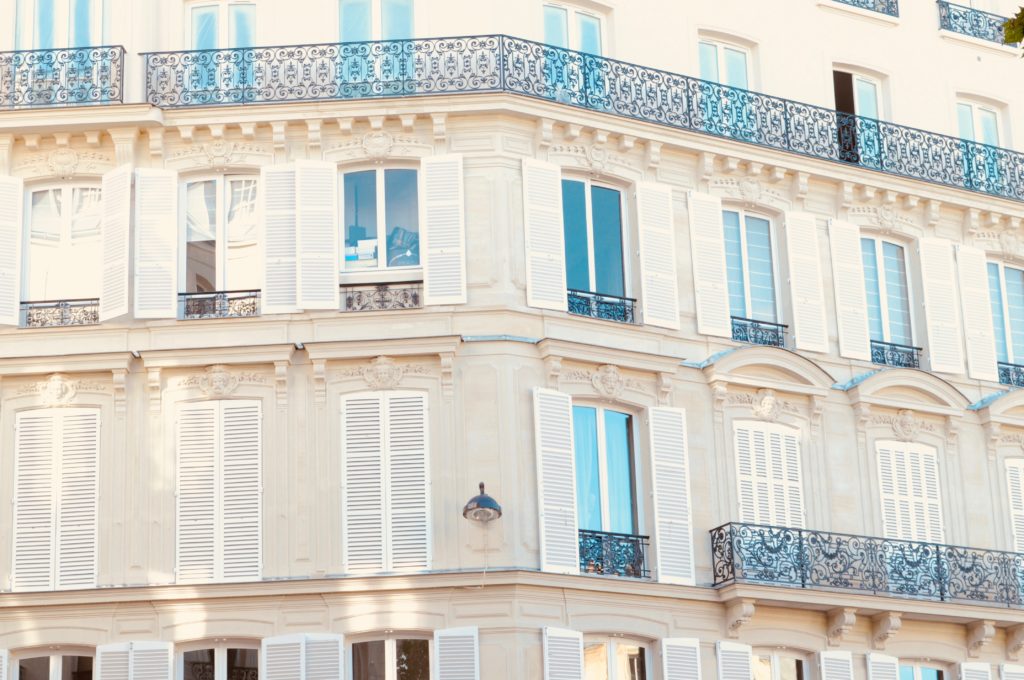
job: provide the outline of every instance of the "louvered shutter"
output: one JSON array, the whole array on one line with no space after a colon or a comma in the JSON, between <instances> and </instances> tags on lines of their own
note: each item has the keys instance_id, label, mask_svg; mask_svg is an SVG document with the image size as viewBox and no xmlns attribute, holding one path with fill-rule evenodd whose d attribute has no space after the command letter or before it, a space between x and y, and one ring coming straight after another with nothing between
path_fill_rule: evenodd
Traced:
<instances>
[{"instance_id":1,"label":"louvered shutter","mask_svg":"<svg viewBox=\"0 0 1024 680\"><path fill-rule=\"evenodd\" d=\"M226 580L254 580L261 576L261 415L260 402L249 400L232 400L221 402L221 429L222 455L218 477L221 483L220 504L221 523L223 534L221 553L222 559L222 577Z\"/></svg>"},{"instance_id":2,"label":"louvered shutter","mask_svg":"<svg viewBox=\"0 0 1024 680\"><path fill-rule=\"evenodd\" d=\"M790 428L777 426L771 434L771 451L777 490L780 497L784 499L776 513L775 521L790 527L803 528L805 524L804 513L802 471L800 455L799 432ZM777 460L781 460L781 468L777 467Z\"/></svg>"},{"instance_id":3,"label":"louvered shutter","mask_svg":"<svg viewBox=\"0 0 1024 680\"><path fill-rule=\"evenodd\" d=\"M980 662L964 662L959 664L960 676L960 680L991 680L991 664Z\"/></svg>"},{"instance_id":4,"label":"louvered shutter","mask_svg":"<svg viewBox=\"0 0 1024 680\"><path fill-rule=\"evenodd\" d=\"M339 261L337 203L338 175L337 166L329 162L304 160L295 162L296 227L298 259L297 268L297 305L304 309L339 309Z\"/></svg>"},{"instance_id":5,"label":"louvered shutter","mask_svg":"<svg viewBox=\"0 0 1024 680\"><path fill-rule=\"evenodd\" d=\"M651 435L652 472L656 535L657 577L658 581L694 585L692 522L690 495L690 480L688 468L685 411L681 409L655 407L649 409L649 424Z\"/></svg>"},{"instance_id":6,"label":"louvered shutter","mask_svg":"<svg viewBox=\"0 0 1024 680\"><path fill-rule=\"evenodd\" d=\"M749 645L728 641L718 641L717 646L718 674L719 680L752 680L752 651Z\"/></svg>"},{"instance_id":7,"label":"louvered shutter","mask_svg":"<svg viewBox=\"0 0 1024 680\"><path fill-rule=\"evenodd\" d=\"M478 629L474 627L438 630L434 634L434 676L436 680L480 680Z\"/></svg>"},{"instance_id":8,"label":"louvered shutter","mask_svg":"<svg viewBox=\"0 0 1024 680\"><path fill-rule=\"evenodd\" d=\"M937 454L929 447L902 442L881 441L876 444L877 449L884 531L887 538L902 540L944 542L944 531L939 486Z\"/></svg>"},{"instance_id":9,"label":"louvered shutter","mask_svg":"<svg viewBox=\"0 0 1024 680\"><path fill-rule=\"evenodd\" d=\"M543 638L544 670L544 680L583 680L583 655L582 634L576 631L550 627L545 627Z\"/></svg>"},{"instance_id":10,"label":"louvered shutter","mask_svg":"<svg viewBox=\"0 0 1024 680\"><path fill-rule=\"evenodd\" d=\"M661 640L662 672L662 680L701 680L700 643L698 639L690 638L667 638Z\"/></svg>"},{"instance_id":11,"label":"louvered shutter","mask_svg":"<svg viewBox=\"0 0 1024 680\"><path fill-rule=\"evenodd\" d=\"M429 519L428 438L426 396L422 394L408 394L395 393L387 395L387 447L388 475L386 496L388 500L390 569L395 571L424 570L430 567Z\"/></svg>"},{"instance_id":12,"label":"louvered shutter","mask_svg":"<svg viewBox=\"0 0 1024 680\"><path fill-rule=\"evenodd\" d=\"M462 157L458 153L424 158L421 163L421 184L420 217L424 279L424 305L463 304L467 302L466 279L464 178Z\"/></svg>"},{"instance_id":13,"label":"louvered shutter","mask_svg":"<svg viewBox=\"0 0 1024 680\"><path fill-rule=\"evenodd\" d=\"M986 257L984 251L960 245L957 248L957 267L959 276L961 305L964 324L968 372L971 378L996 382L998 379L995 348L995 335L993 323Z\"/></svg>"},{"instance_id":14,"label":"louvered shutter","mask_svg":"<svg viewBox=\"0 0 1024 680\"><path fill-rule=\"evenodd\" d=\"M22 240L23 228L23 182L21 178L0 175L0 324L16 326L20 323Z\"/></svg>"},{"instance_id":15,"label":"louvered shutter","mask_svg":"<svg viewBox=\"0 0 1024 680\"><path fill-rule=\"evenodd\" d=\"M875 653L867 653L868 680L899 680L900 676L899 669L899 661L896 657Z\"/></svg>"},{"instance_id":16,"label":"louvered shutter","mask_svg":"<svg viewBox=\"0 0 1024 680\"><path fill-rule=\"evenodd\" d=\"M817 226L814 215L800 212L786 212L785 219L789 278L793 315L795 345L797 349L818 352L828 352L828 333L826 323L824 292L820 267L820 257Z\"/></svg>"},{"instance_id":17,"label":"louvered shutter","mask_svg":"<svg viewBox=\"0 0 1024 680\"><path fill-rule=\"evenodd\" d=\"M927 326L929 364L933 371L960 374L964 368L962 344L953 261L952 244L949 240L937 238L921 238L918 242ZM982 306L987 297L973 303Z\"/></svg>"},{"instance_id":18,"label":"louvered shutter","mask_svg":"<svg viewBox=\"0 0 1024 680\"><path fill-rule=\"evenodd\" d=\"M216 402L199 402L184 405L180 408L177 425L177 563L176 574L178 583L196 583L213 581L217 574L217 450L218 410Z\"/></svg>"},{"instance_id":19,"label":"louvered shutter","mask_svg":"<svg viewBox=\"0 0 1024 680\"><path fill-rule=\"evenodd\" d=\"M142 641L131 643L130 674L130 680L172 680L173 662L173 645L168 642Z\"/></svg>"},{"instance_id":20,"label":"louvered shutter","mask_svg":"<svg viewBox=\"0 0 1024 680\"><path fill-rule=\"evenodd\" d=\"M53 588L54 540L57 501L54 488L54 465L57 442L55 417L52 408L18 412L16 419L15 469L13 589L17 591L32 590L47 590Z\"/></svg>"},{"instance_id":21,"label":"louvered shutter","mask_svg":"<svg viewBox=\"0 0 1024 680\"><path fill-rule=\"evenodd\" d=\"M759 453L754 450L753 432L746 424L737 422L734 426L734 449L736 453L739 511L739 521L746 523L767 523L768 508L758 503L767 497L767 486L763 484L763 475L757 472L767 472L763 449Z\"/></svg>"},{"instance_id":22,"label":"louvered shutter","mask_svg":"<svg viewBox=\"0 0 1024 680\"><path fill-rule=\"evenodd\" d=\"M178 208L178 180L176 171L148 168L136 169L135 214L135 283L134 314L135 318L177 318L177 286L179 231Z\"/></svg>"},{"instance_id":23,"label":"louvered shutter","mask_svg":"<svg viewBox=\"0 0 1024 680\"><path fill-rule=\"evenodd\" d=\"M1008 459L1005 461L1011 524L1014 542L1014 551L1019 552L1024 552L1024 459Z\"/></svg>"},{"instance_id":24,"label":"louvered shutter","mask_svg":"<svg viewBox=\"0 0 1024 680\"><path fill-rule=\"evenodd\" d=\"M95 674L96 680L132 680L130 673L131 649L131 643L116 643L97 646L96 657Z\"/></svg>"},{"instance_id":25,"label":"louvered shutter","mask_svg":"<svg viewBox=\"0 0 1024 680\"><path fill-rule=\"evenodd\" d=\"M264 638L261 643L261 649L259 657L259 679L264 680L304 680L304 652L305 636L300 634Z\"/></svg>"},{"instance_id":26,"label":"louvered shutter","mask_svg":"<svg viewBox=\"0 0 1024 680\"><path fill-rule=\"evenodd\" d=\"M260 191L263 258L263 270L261 300L261 312L266 314L294 312L297 308L296 188L296 173L294 164L265 166L261 170Z\"/></svg>"},{"instance_id":27,"label":"louvered shutter","mask_svg":"<svg viewBox=\"0 0 1024 680\"><path fill-rule=\"evenodd\" d=\"M726 274L723 221L721 199L712 195L695 192L690 192L688 200L689 226L696 304L698 333L723 337L731 337L731 321Z\"/></svg>"},{"instance_id":28,"label":"louvered shutter","mask_svg":"<svg viewBox=\"0 0 1024 680\"><path fill-rule=\"evenodd\" d=\"M540 525L541 570L569 574L579 574L579 549L572 416L572 401L570 396L554 390L534 388L534 416Z\"/></svg>"},{"instance_id":29,"label":"louvered shutter","mask_svg":"<svg viewBox=\"0 0 1024 680\"><path fill-rule=\"evenodd\" d=\"M678 280L674 229L672 188L668 185L649 183L638 183L636 190L644 323L671 329L679 329Z\"/></svg>"},{"instance_id":30,"label":"louvered shutter","mask_svg":"<svg viewBox=\"0 0 1024 680\"><path fill-rule=\"evenodd\" d=\"M566 273L562 199L561 171L558 166L530 158L524 158L522 162L523 180L524 230L526 254L527 304L532 307L562 311L567 311Z\"/></svg>"},{"instance_id":31,"label":"louvered shutter","mask_svg":"<svg viewBox=\"0 0 1024 680\"><path fill-rule=\"evenodd\" d=\"M56 576L58 588L91 588L96 586L97 564L98 467L99 461L99 411L95 409L61 409L56 415L55 424L59 423L60 453L57 463L60 467L56 537Z\"/></svg>"},{"instance_id":32,"label":"louvered shutter","mask_svg":"<svg viewBox=\"0 0 1024 680\"><path fill-rule=\"evenodd\" d=\"M832 264L840 353L843 357L867 361L871 358L865 285L859 228L854 224L832 219L829 223L829 238Z\"/></svg>"},{"instance_id":33,"label":"louvered shutter","mask_svg":"<svg viewBox=\"0 0 1024 680\"><path fill-rule=\"evenodd\" d=\"M304 672L303 680L337 680L342 677L344 641L342 635L328 634L310 634L305 636L304 645Z\"/></svg>"},{"instance_id":34,"label":"louvered shutter","mask_svg":"<svg viewBox=\"0 0 1024 680\"><path fill-rule=\"evenodd\" d=\"M0 680L9 680L10 674L9 668L10 666L10 655L8 649L0 649Z\"/></svg>"},{"instance_id":35,"label":"louvered shutter","mask_svg":"<svg viewBox=\"0 0 1024 680\"><path fill-rule=\"evenodd\" d=\"M101 290L99 304L99 321L104 321L127 314L129 310L129 283L131 200L131 192L133 171L130 165L124 165L105 174L102 179L102 220L101 224L102 252L102 263Z\"/></svg>"},{"instance_id":36,"label":"louvered shutter","mask_svg":"<svg viewBox=\"0 0 1024 680\"><path fill-rule=\"evenodd\" d=\"M384 517L385 511L383 477L383 457L384 433L382 413L382 398L377 395L360 394L345 397L342 401L342 419L344 526L344 568L347 573L374 572L382 571L385 565L384 546Z\"/></svg>"},{"instance_id":37,"label":"louvered shutter","mask_svg":"<svg viewBox=\"0 0 1024 680\"><path fill-rule=\"evenodd\" d=\"M818 653L821 673L821 680L853 680L852 654L847 651L824 651Z\"/></svg>"},{"instance_id":38,"label":"louvered shutter","mask_svg":"<svg viewBox=\"0 0 1024 680\"><path fill-rule=\"evenodd\" d=\"M925 540L942 543L945 539L940 495L938 462L936 451L930 449L917 452L918 467L923 484L923 491L926 522L925 531Z\"/></svg>"},{"instance_id":39,"label":"louvered shutter","mask_svg":"<svg viewBox=\"0 0 1024 680\"><path fill-rule=\"evenodd\" d=\"M1000 672L1001 680L1024 680L1024 666L1013 664L1004 664L1000 666Z\"/></svg>"},{"instance_id":40,"label":"louvered shutter","mask_svg":"<svg viewBox=\"0 0 1024 680\"><path fill-rule=\"evenodd\" d=\"M776 424L748 421L735 421L734 426L734 446L736 453L740 521L802 528L804 524L804 510L799 437L799 430Z\"/></svg>"}]
</instances>

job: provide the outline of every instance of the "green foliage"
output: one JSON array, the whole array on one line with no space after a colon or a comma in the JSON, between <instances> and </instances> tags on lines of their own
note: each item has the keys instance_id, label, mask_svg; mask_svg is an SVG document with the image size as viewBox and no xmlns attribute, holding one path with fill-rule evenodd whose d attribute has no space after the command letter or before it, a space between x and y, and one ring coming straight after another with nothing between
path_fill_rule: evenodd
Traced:
<instances>
[{"instance_id":1,"label":"green foliage","mask_svg":"<svg viewBox=\"0 0 1024 680\"><path fill-rule=\"evenodd\" d=\"M1012 44L1024 42L1024 7L1020 7L1016 15L1008 20L1003 24L1004 38L1004 43L1009 45Z\"/></svg>"}]
</instances>

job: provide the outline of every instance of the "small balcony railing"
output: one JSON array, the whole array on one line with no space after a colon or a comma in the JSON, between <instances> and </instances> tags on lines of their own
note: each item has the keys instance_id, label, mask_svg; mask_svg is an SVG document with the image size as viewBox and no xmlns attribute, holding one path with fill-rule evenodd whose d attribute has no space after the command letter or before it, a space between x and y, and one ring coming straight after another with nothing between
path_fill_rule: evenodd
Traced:
<instances>
[{"instance_id":1,"label":"small balcony railing","mask_svg":"<svg viewBox=\"0 0 1024 680\"><path fill-rule=\"evenodd\" d=\"M378 311L389 311L422 308L422 282L418 281L369 285L340 285L341 312Z\"/></svg>"},{"instance_id":2,"label":"small balcony railing","mask_svg":"<svg viewBox=\"0 0 1024 680\"><path fill-rule=\"evenodd\" d=\"M90 105L122 102L125 53L123 46L99 46L90 47L0 52L0 107L42 107Z\"/></svg>"},{"instance_id":3,"label":"small balcony railing","mask_svg":"<svg viewBox=\"0 0 1024 680\"><path fill-rule=\"evenodd\" d=\"M762 525L731 523L711 530L714 585L720 586L736 583L748 583L805 588L852 591L944 601L954 601L1024 607L1024 554L978 549L934 543L918 542Z\"/></svg>"},{"instance_id":4,"label":"small balcony railing","mask_svg":"<svg viewBox=\"0 0 1024 680\"><path fill-rule=\"evenodd\" d=\"M1024 366L1020 365L1003 362L998 362L997 366L998 372L998 379L1001 384L1017 387L1024 387Z\"/></svg>"},{"instance_id":5,"label":"small balcony railing","mask_svg":"<svg viewBox=\"0 0 1024 680\"><path fill-rule=\"evenodd\" d=\"M898 18L899 14L898 0L834 0L837 2L867 10L876 12Z\"/></svg>"},{"instance_id":6,"label":"small balcony railing","mask_svg":"<svg viewBox=\"0 0 1024 680\"><path fill-rule=\"evenodd\" d=\"M184 664L184 680L210 680L215 677L213 662L200 662L186 661ZM252 666L238 666L228 667L227 680L258 680L258 667Z\"/></svg>"},{"instance_id":7,"label":"small balcony railing","mask_svg":"<svg viewBox=\"0 0 1024 680\"><path fill-rule=\"evenodd\" d=\"M752 344L785 348L786 325L733 316L731 320L732 326L732 339L738 341Z\"/></svg>"},{"instance_id":8,"label":"small balcony railing","mask_svg":"<svg viewBox=\"0 0 1024 680\"><path fill-rule=\"evenodd\" d=\"M939 24L941 29L983 40L1003 45L1004 37L1003 25L1009 18L968 7L940 0L938 0L939 18Z\"/></svg>"},{"instance_id":9,"label":"small balcony railing","mask_svg":"<svg viewBox=\"0 0 1024 680\"><path fill-rule=\"evenodd\" d=\"M260 315L260 290L239 290L237 291L222 291L207 293L187 293L179 294L179 315L182 320L254 317Z\"/></svg>"},{"instance_id":10,"label":"small balcony railing","mask_svg":"<svg viewBox=\"0 0 1024 680\"><path fill-rule=\"evenodd\" d=\"M20 326L26 328L62 327L65 326L94 325L99 323L99 299L83 299L21 302L21 313Z\"/></svg>"},{"instance_id":11,"label":"small balcony railing","mask_svg":"<svg viewBox=\"0 0 1024 680\"><path fill-rule=\"evenodd\" d=\"M921 348L893 343L871 340L870 343L872 364L886 365L901 368L920 368L920 356Z\"/></svg>"},{"instance_id":12,"label":"small balcony railing","mask_svg":"<svg viewBox=\"0 0 1024 680\"><path fill-rule=\"evenodd\" d=\"M567 291L568 297L568 312L577 315L629 324L636 324L635 311L636 299L571 289Z\"/></svg>"},{"instance_id":13,"label":"small balcony railing","mask_svg":"<svg viewBox=\"0 0 1024 680\"><path fill-rule=\"evenodd\" d=\"M643 579L649 577L647 558L649 537L637 535L586 530L580 529L579 537L580 569L582 573Z\"/></svg>"}]
</instances>

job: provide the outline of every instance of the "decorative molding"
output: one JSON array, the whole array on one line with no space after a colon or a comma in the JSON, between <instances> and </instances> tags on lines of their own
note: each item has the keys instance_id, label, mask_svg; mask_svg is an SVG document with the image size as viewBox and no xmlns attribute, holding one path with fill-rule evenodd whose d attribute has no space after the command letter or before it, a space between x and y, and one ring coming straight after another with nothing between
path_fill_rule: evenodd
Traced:
<instances>
[{"instance_id":1,"label":"decorative molding","mask_svg":"<svg viewBox=\"0 0 1024 680\"><path fill-rule=\"evenodd\" d=\"M891 611L876 615L872 619L872 647L877 650L884 650L887 642L901 629L902 623L902 613Z\"/></svg>"},{"instance_id":2,"label":"decorative molding","mask_svg":"<svg viewBox=\"0 0 1024 680\"><path fill-rule=\"evenodd\" d=\"M13 168L13 173L27 179L54 177L66 179L84 175L99 176L115 167L114 159L108 154L95 151L77 151L69 147L59 147L50 151L31 154L21 159Z\"/></svg>"},{"instance_id":3,"label":"decorative molding","mask_svg":"<svg viewBox=\"0 0 1024 680\"><path fill-rule=\"evenodd\" d=\"M784 211L792 207L791 201L777 188L767 185L756 177L750 176L738 177L722 177L714 179L710 182L711 193L718 193L740 201L749 206L760 205L768 205Z\"/></svg>"},{"instance_id":4,"label":"decorative molding","mask_svg":"<svg viewBox=\"0 0 1024 680\"><path fill-rule=\"evenodd\" d=\"M275 371L274 377L275 391L275 401L278 408L282 410L286 410L288 405L288 377L289 361L274 361Z\"/></svg>"},{"instance_id":5,"label":"decorative molding","mask_svg":"<svg viewBox=\"0 0 1024 680\"><path fill-rule=\"evenodd\" d=\"M828 612L827 629L827 640L828 646L834 647L839 645L842 641L845 635L851 631L855 625L857 620L856 613L856 608L837 608Z\"/></svg>"},{"instance_id":6,"label":"decorative molding","mask_svg":"<svg viewBox=\"0 0 1024 680\"><path fill-rule=\"evenodd\" d=\"M745 392L735 393L728 393L725 399L725 404L731 406L749 406L754 417L764 421L775 422L783 412L802 416L802 411L798 405L792 402L778 398L774 390L770 389L762 389L754 393Z\"/></svg>"},{"instance_id":7,"label":"decorative molding","mask_svg":"<svg viewBox=\"0 0 1024 680\"><path fill-rule=\"evenodd\" d=\"M580 143L562 143L550 145L549 160L563 166L575 166L600 174L609 173L620 174L623 170L633 173L639 172L637 166L621 154L615 153L600 145ZM559 156L559 160L554 159Z\"/></svg>"},{"instance_id":8,"label":"decorative molding","mask_svg":"<svg viewBox=\"0 0 1024 680\"><path fill-rule=\"evenodd\" d=\"M440 112L442 113L431 113L432 129L434 139L439 142L444 140L447 135L447 113Z\"/></svg>"},{"instance_id":9,"label":"decorative molding","mask_svg":"<svg viewBox=\"0 0 1024 680\"><path fill-rule=\"evenodd\" d=\"M441 390L442 396L445 400L450 402L453 398L454 392L454 353L450 352L444 352L439 354L440 362L441 384Z\"/></svg>"},{"instance_id":10,"label":"decorative molding","mask_svg":"<svg viewBox=\"0 0 1024 680\"><path fill-rule=\"evenodd\" d=\"M710 182L714 173L715 161L716 157L714 153L703 151L698 154L697 170L700 177L703 181Z\"/></svg>"},{"instance_id":11,"label":"decorative molding","mask_svg":"<svg viewBox=\"0 0 1024 680\"><path fill-rule=\"evenodd\" d=\"M646 391L644 385L635 379L624 377L618 367L611 365L600 365L596 370L578 369L570 369L561 373L561 377L565 382L581 384L589 384L604 398L610 400L619 399L625 390Z\"/></svg>"},{"instance_id":12,"label":"decorative molding","mask_svg":"<svg viewBox=\"0 0 1024 680\"><path fill-rule=\"evenodd\" d=\"M995 635L995 622L992 620L980 620L967 624L967 639L968 655L971 659L979 657L982 648L990 642L991 642Z\"/></svg>"},{"instance_id":13,"label":"decorative molding","mask_svg":"<svg viewBox=\"0 0 1024 680\"><path fill-rule=\"evenodd\" d=\"M264 145L248 141L228 141L216 138L208 142L192 144L172 151L166 155L165 163L168 168L182 170L205 168L220 170L240 166L259 166L272 162L274 153Z\"/></svg>"},{"instance_id":14,"label":"decorative molding","mask_svg":"<svg viewBox=\"0 0 1024 680\"><path fill-rule=\"evenodd\" d=\"M657 378L658 400L659 405L664 406L669 405L674 386L673 384L674 374L667 372L659 372Z\"/></svg>"},{"instance_id":15,"label":"decorative molding","mask_svg":"<svg viewBox=\"0 0 1024 680\"><path fill-rule=\"evenodd\" d=\"M107 131L114 143L115 149L115 163L120 166L126 164L134 165L135 161L136 145L139 135L139 127L125 127L123 128L113 128ZM90 146L94 147L98 145L98 136L95 144L89 142L87 134L86 139Z\"/></svg>"},{"instance_id":16,"label":"decorative molding","mask_svg":"<svg viewBox=\"0 0 1024 680\"><path fill-rule=\"evenodd\" d=\"M417 136L408 134L397 135L381 130L375 130L362 135L347 138L343 141L336 141L325 146L323 155L326 160L337 162L360 160L382 161L391 158L421 158L433 154L433 146Z\"/></svg>"},{"instance_id":17,"label":"decorative molding","mask_svg":"<svg viewBox=\"0 0 1024 680\"><path fill-rule=\"evenodd\" d=\"M424 364L399 363L387 356L379 356L364 364L343 368L331 373L330 377L331 381L355 378L361 378L370 389L378 390L393 389L399 386L407 375L426 375L431 372L430 367Z\"/></svg>"},{"instance_id":18,"label":"decorative molding","mask_svg":"<svg viewBox=\"0 0 1024 680\"><path fill-rule=\"evenodd\" d=\"M984 423L986 447L989 461L995 461L998 447L1001 442L1002 432L1002 424L996 421L990 420ZM1018 444L1019 447L1024 441L1024 437Z\"/></svg>"},{"instance_id":19,"label":"decorative molding","mask_svg":"<svg viewBox=\"0 0 1024 680\"><path fill-rule=\"evenodd\" d=\"M219 397L228 395L234 392L240 384L266 384L267 378L259 373L234 371L223 365L218 364L207 367L202 374L192 374L178 381L175 387L182 388L197 388L209 397Z\"/></svg>"},{"instance_id":20,"label":"decorative molding","mask_svg":"<svg viewBox=\"0 0 1024 680\"><path fill-rule=\"evenodd\" d=\"M747 598L740 598L727 603L726 610L727 635L731 638L738 638L740 629L745 625L750 622L755 613L755 606L756 600Z\"/></svg>"},{"instance_id":21,"label":"decorative molding","mask_svg":"<svg viewBox=\"0 0 1024 680\"><path fill-rule=\"evenodd\" d=\"M1006 637L1006 653L1008 658L1014 661L1019 660L1021 650L1024 649L1024 624L1012 626L1007 628L1005 633Z\"/></svg>"},{"instance_id":22,"label":"decorative molding","mask_svg":"<svg viewBox=\"0 0 1024 680\"><path fill-rule=\"evenodd\" d=\"M100 382L70 379L64 373L54 373L44 380L34 382L22 385L17 392L18 395L38 395L42 404L48 407L68 406L80 392L101 393L109 393L110 389L107 385Z\"/></svg>"},{"instance_id":23,"label":"decorative molding","mask_svg":"<svg viewBox=\"0 0 1024 680\"><path fill-rule=\"evenodd\" d=\"M645 143L644 160L644 165L648 168L656 169L660 165L661 159L662 143L653 140L649 140Z\"/></svg>"},{"instance_id":24,"label":"decorative molding","mask_svg":"<svg viewBox=\"0 0 1024 680\"><path fill-rule=\"evenodd\" d=\"M147 386L149 393L149 401L150 413L157 414L161 411L162 388L161 371L161 367L149 367L147 373Z\"/></svg>"},{"instance_id":25,"label":"decorative molding","mask_svg":"<svg viewBox=\"0 0 1024 680\"><path fill-rule=\"evenodd\" d=\"M895 415L887 414L878 414L871 416L869 421L871 425L890 425L894 436L899 440L908 442L914 441L918 438L921 432L927 432L933 434L938 434L938 429L934 424L917 417L914 411L909 409L900 409ZM942 432L943 438L946 439L946 433Z\"/></svg>"},{"instance_id":26,"label":"decorative molding","mask_svg":"<svg viewBox=\"0 0 1024 680\"><path fill-rule=\"evenodd\" d=\"M562 367L562 361L561 357L555 356L549 356L544 359L546 382L547 388L558 390Z\"/></svg>"},{"instance_id":27,"label":"decorative molding","mask_svg":"<svg viewBox=\"0 0 1024 680\"><path fill-rule=\"evenodd\" d=\"M114 400L114 406L115 414L122 416L126 413L126 387L127 369L112 369L112 381Z\"/></svg>"},{"instance_id":28,"label":"decorative molding","mask_svg":"<svg viewBox=\"0 0 1024 680\"><path fill-rule=\"evenodd\" d=\"M901 231L904 227L915 231L919 229L918 225L914 219L897 211L893 204L884 203L878 206L852 205L848 211L849 220L860 226L866 226L876 229L883 234L890 234Z\"/></svg>"}]
</instances>

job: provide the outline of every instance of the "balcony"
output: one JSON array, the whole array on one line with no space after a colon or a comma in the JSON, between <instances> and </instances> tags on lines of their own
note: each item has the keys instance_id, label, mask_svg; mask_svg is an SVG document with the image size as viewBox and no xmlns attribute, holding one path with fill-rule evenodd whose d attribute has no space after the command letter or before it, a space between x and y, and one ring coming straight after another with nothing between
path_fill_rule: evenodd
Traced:
<instances>
[{"instance_id":1,"label":"balcony","mask_svg":"<svg viewBox=\"0 0 1024 680\"><path fill-rule=\"evenodd\" d=\"M649 578L647 555L649 544L649 537L636 535L586 530L580 529L579 533L580 573L643 579Z\"/></svg>"},{"instance_id":2,"label":"balcony","mask_svg":"<svg viewBox=\"0 0 1024 680\"><path fill-rule=\"evenodd\" d=\"M732 339L741 342L759 345L785 348L785 341L786 325L733 316L731 320L732 328Z\"/></svg>"},{"instance_id":3,"label":"balcony","mask_svg":"<svg viewBox=\"0 0 1024 680\"><path fill-rule=\"evenodd\" d=\"M870 345L872 363L900 368L920 368L920 356L921 348L893 343L871 340Z\"/></svg>"},{"instance_id":4,"label":"balcony","mask_svg":"<svg viewBox=\"0 0 1024 680\"><path fill-rule=\"evenodd\" d=\"M125 51L121 46L93 47L0 52L0 107L16 108L73 106L115 103L121 103L123 99L123 83Z\"/></svg>"},{"instance_id":5,"label":"balcony","mask_svg":"<svg viewBox=\"0 0 1024 680\"><path fill-rule=\"evenodd\" d=\"M502 35L472 37L148 53L144 55L147 103L164 108L302 101L328 101L463 93L504 92L718 137L907 178L1024 201L1024 154L1014 151L810 105L651 68Z\"/></svg>"},{"instance_id":6,"label":"balcony","mask_svg":"<svg viewBox=\"0 0 1024 680\"><path fill-rule=\"evenodd\" d=\"M898 18L899 14L898 0L834 0L837 2L862 9L879 13Z\"/></svg>"},{"instance_id":7,"label":"balcony","mask_svg":"<svg viewBox=\"0 0 1024 680\"><path fill-rule=\"evenodd\" d=\"M1003 45L1003 25L1009 18L961 5L939 0L938 4L940 29Z\"/></svg>"},{"instance_id":8,"label":"balcony","mask_svg":"<svg viewBox=\"0 0 1024 680\"><path fill-rule=\"evenodd\" d=\"M1020 365L1003 362L998 362L997 365L999 382L1002 384L1017 387L1024 387L1024 366Z\"/></svg>"},{"instance_id":9,"label":"balcony","mask_svg":"<svg viewBox=\"0 0 1024 680\"><path fill-rule=\"evenodd\" d=\"M963 547L770 526L733 523L711 530L714 586L744 583L800 588L862 592L928 600L987 604L1016 607L1024 606L1024 554L976 549Z\"/></svg>"},{"instance_id":10,"label":"balcony","mask_svg":"<svg viewBox=\"0 0 1024 680\"><path fill-rule=\"evenodd\" d=\"M636 323L635 316L635 299L571 289L567 291L568 297L568 312L571 314L605 320L631 324Z\"/></svg>"},{"instance_id":11,"label":"balcony","mask_svg":"<svg viewBox=\"0 0 1024 680\"><path fill-rule=\"evenodd\" d=\"M99 299L74 299L65 300L21 302L21 311L20 326L24 328L43 328L88 325L94 325L99 323Z\"/></svg>"},{"instance_id":12,"label":"balcony","mask_svg":"<svg viewBox=\"0 0 1024 680\"><path fill-rule=\"evenodd\" d=\"M187 293L179 294L179 318L183 320L254 317L260 315L260 290L240 290L238 291L221 291L209 293Z\"/></svg>"},{"instance_id":13,"label":"balcony","mask_svg":"<svg viewBox=\"0 0 1024 680\"><path fill-rule=\"evenodd\" d=\"M413 281L396 283L368 285L348 285L342 284L340 288L341 306L340 311L345 312L380 311L389 311L422 308L422 281Z\"/></svg>"}]
</instances>

